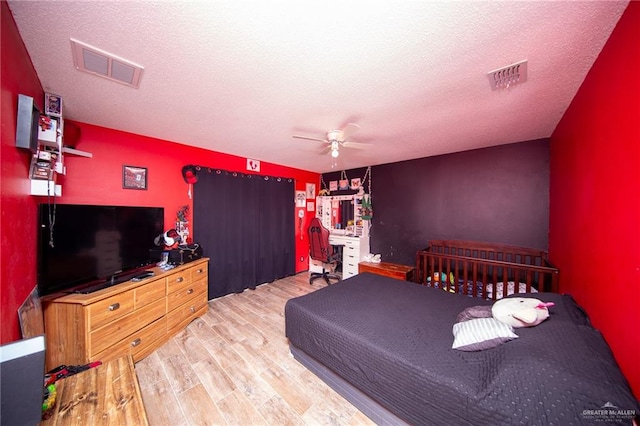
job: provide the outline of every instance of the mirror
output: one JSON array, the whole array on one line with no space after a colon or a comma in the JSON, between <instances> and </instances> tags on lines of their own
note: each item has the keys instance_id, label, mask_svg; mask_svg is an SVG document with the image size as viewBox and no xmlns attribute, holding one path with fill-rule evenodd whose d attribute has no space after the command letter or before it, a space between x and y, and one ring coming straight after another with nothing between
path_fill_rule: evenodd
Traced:
<instances>
[{"instance_id":1,"label":"mirror","mask_svg":"<svg viewBox=\"0 0 640 426\"><path fill-rule=\"evenodd\" d=\"M329 229L331 233L335 234L351 236L363 236L368 235L368 228L366 229L365 222L361 219L362 203L362 196L354 195L317 197L317 204L318 208L316 213L318 217L322 218L323 225Z\"/></svg>"},{"instance_id":2,"label":"mirror","mask_svg":"<svg viewBox=\"0 0 640 426\"><path fill-rule=\"evenodd\" d=\"M354 212L353 199L347 200L335 200L332 204L332 228L337 229L345 230L349 226L353 225L354 216Z\"/></svg>"}]
</instances>

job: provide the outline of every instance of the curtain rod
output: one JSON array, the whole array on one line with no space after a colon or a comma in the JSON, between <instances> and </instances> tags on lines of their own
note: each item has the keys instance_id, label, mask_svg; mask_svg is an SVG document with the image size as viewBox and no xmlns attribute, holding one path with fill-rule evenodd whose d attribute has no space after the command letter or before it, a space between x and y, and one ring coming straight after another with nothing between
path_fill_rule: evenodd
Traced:
<instances>
[{"instance_id":1,"label":"curtain rod","mask_svg":"<svg viewBox=\"0 0 640 426\"><path fill-rule=\"evenodd\" d=\"M264 175L253 173L247 173L235 171L231 171L219 168L214 168L197 165L187 165L189 166L193 166L198 173L204 171L208 173L214 172L218 174L224 173L236 177L246 177L250 178L255 177L263 178L265 180L274 179L278 181L284 180L293 183L294 179L290 177L284 177Z\"/></svg>"}]
</instances>

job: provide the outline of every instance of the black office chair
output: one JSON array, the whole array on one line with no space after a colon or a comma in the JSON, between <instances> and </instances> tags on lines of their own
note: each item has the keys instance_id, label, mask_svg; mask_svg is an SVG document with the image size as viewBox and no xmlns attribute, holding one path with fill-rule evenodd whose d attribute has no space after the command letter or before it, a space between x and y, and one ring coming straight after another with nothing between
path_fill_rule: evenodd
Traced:
<instances>
[{"instance_id":1,"label":"black office chair","mask_svg":"<svg viewBox=\"0 0 640 426\"><path fill-rule=\"evenodd\" d=\"M310 285L316 278L323 278L329 284L331 284L330 279L335 279L340 281L341 277L333 272L340 261L340 254L334 251L333 247L329 242L330 231L324 227L319 218L313 218L308 229L310 249L310 257L314 260L322 262L322 272L311 272L309 281ZM326 271L326 265L332 266L332 271Z\"/></svg>"}]
</instances>

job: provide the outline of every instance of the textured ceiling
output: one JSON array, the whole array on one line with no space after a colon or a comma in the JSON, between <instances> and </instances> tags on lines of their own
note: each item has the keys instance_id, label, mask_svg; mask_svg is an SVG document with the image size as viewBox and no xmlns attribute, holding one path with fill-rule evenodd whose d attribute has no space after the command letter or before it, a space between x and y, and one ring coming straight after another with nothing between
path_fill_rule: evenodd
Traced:
<instances>
[{"instance_id":1,"label":"textured ceiling","mask_svg":"<svg viewBox=\"0 0 640 426\"><path fill-rule=\"evenodd\" d=\"M65 118L316 172L331 171L331 156L321 153L323 143L291 138L294 133L323 138L327 131L353 121L361 128L351 139L372 144L367 150L341 149L337 168L348 169L540 138L550 136L629 2L514 2L344 1L336 2L275 1L143 2L12 1L8 2L44 89L63 96ZM139 90L75 70L69 38L77 39L145 67ZM528 63L528 81L504 91L492 91L486 72L526 59Z\"/></svg>"}]
</instances>

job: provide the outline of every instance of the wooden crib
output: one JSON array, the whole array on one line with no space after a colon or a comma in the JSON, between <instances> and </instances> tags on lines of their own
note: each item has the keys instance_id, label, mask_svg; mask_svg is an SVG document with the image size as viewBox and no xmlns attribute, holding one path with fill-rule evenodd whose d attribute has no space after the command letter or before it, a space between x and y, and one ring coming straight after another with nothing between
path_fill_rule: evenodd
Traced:
<instances>
[{"instance_id":1,"label":"wooden crib","mask_svg":"<svg viewBox=\"0 0 640 426\"><path fill-rule=\"evenodd\" d=\"M558 292L559 271L548 260L548 253L542 250L495 243L453 240L431 240L426 248L417 252L415 281L423 285L442 288L447 291L464 294L473 297L495 300L512 293L522 293L535 291Z\"/></svg>"}]
</instances>

